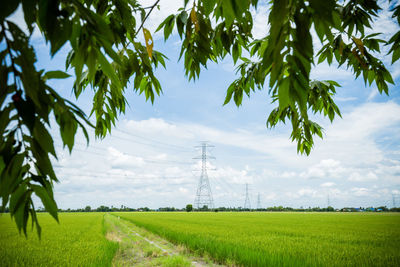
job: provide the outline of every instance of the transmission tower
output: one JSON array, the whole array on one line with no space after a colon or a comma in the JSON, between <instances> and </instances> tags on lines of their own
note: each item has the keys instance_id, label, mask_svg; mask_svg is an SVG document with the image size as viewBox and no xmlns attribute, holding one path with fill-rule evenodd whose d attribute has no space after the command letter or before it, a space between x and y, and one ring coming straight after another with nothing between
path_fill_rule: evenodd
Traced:
<instances>
[{"instance_id":1,"label":"transmission tower","mask_svg":"<svg viewBox=\"0 0 400 267\"><path fill-rule=\"evenodd\" d=\"M210 159L215 157L208 156L207 153L207 148L209 147L213 147L215 146L208 145L207 142L202 142L201 146L197 146L202 148L201 149L202 153L201 157L197 157L193 159L201 159L202 161L201 176L200 174L199 182L194 203L195 205L198 209L204 207L202 206L206 206L209 208L214 208L213 198L207 172L207 159Z\"/></svg>"},{"instance_id":2,"label":"transmission tower","mask_svg":"<svg viewBox=\"0 0 400 267\"><path fill-rule=\"evenodd\" d=\"M330 198L328 193L327 198L327 207L331 206L330 205Z\"/></svg>"},{"instance_id":3,"label":"transmission tower","mask_svg":"<svg viewBox=\"0 0 400 267\"><path fill-rule=\"evenodd\" d=\"M244 205L244 209L251 209L251 205L248 191L248 185L246 182L246 196Z\"/></svg>"},{"instance_id":4,"label":"transmission tower","mask_svg":"<svg viewBox=\"0 0 400 267\"><path fill-rule=\"evenodd\" d=\"M261 209L261 204L260 193L258 193L257 202L257 209Z\"/></svg>"}]
</instances>

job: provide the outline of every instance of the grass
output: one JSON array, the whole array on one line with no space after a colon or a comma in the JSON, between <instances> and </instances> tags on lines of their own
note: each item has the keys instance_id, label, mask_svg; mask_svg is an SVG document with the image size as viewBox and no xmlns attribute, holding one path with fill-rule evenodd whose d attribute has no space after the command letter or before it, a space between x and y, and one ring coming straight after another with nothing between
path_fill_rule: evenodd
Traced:
<instances>
[{"instance_id":1,"label":"grass","mask_svg":"<svg viewBox=\"0 0 400 267\"><path fill-rule=\"evenodd\" d=\"M372 213L164 213L118 213L121 217L164 237L173 242L184 245L196 253L209 255L220 263L234 263L244 266L400 266L400 215L389 213L382 214Z\"/></svg>"},{"instance_id":2,"label":"grass","mask_svg":"<svg viewBox=\"0 0 400 267\"><path fill-rule=\"evenodd\" d=\"M42 240L39 241L35 231L29 232L27 240L24 235L20 235L16 229L15 223L11 220L9 214L0 215L0 266L106 266L110 266L115 253L118 248L118 244L107 240L104 235L105 233L105 228L103 224L103 213L59 213L60 224L58 224L47 214L38 214L42 229Z\"/></svg>"},{"instance_id":3,"label":"grass","mask_svg":"<svg viewBox=\"0 0 400 267\"><path fill-rule=\"evenodd\" d=\"M115 216L98 213L61 213L59 225L47 214L38 214L43 230L42 240L39 241L35 231L30 232L27 239L17 231L8 214L0 215L0 266L185 266L190 266L192 261L203 260L208 257L228 265L255 266L400 266L400 214L383 213L222 213L111 213ZM172 253L167 253L146 241L146 237ZM175 247L153 234L159 235L179 245ZM184 247L188 248L196 255L205 257L189 256ZM144 227L148 232L136 226Z\"/></svg>"},{"instance_id":4,"label":"grass","mask_svg":"<svg viewBox=\"0 0 400 267\"><path fill-rule=\"evenodd\" d=\"M112 262L112 266L162 266L181 267L192 266L191 264L192 260L180 250L168 242L153 234L123 219L119 219L115 216L107 214L104 218L105 225L107 230L107 238L119 242L119 248Z\"/></svg>"}]
</instances>

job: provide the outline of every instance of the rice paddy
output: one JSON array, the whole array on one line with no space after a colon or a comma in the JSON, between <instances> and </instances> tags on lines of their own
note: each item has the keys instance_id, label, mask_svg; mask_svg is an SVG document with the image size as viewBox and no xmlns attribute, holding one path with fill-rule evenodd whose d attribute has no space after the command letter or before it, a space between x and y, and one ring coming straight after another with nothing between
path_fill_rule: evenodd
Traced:
<instances>
[{"instance_id":1,"label":"rice paddy","mask_svg":"<svg viewBox=\"0 0 400 267\"><path fill-rule=\"evenodd\" d=\"M120 213L119 216L179 244L183 244L193 251L210 256L221 263L235 263L242 266L400 266L400 218L399 214L353 213L256 213Z\"/></svg>"},{"instance_id":2,"label":"rice paddy","mask_svg":"<svg viewBox=\"0 0 400 267\"><path fill-rule=\"evenodd\" d=\"M59 213L60 225L50 215L42 213L38 215L43 230L41 240L39 240L35 231L28 231L28 238L19 234L14 222L10 218L9 214L0 215L0 266L104 266L110 266L115 253L119 246L114 242L108 241L105 237L105 229L103 225L103 213Z\"/></svg>"},{"instance_id":3,"label":"rice paddy","mask_svg":"<svg viewBox=\"0 0 400 267\"><path fill-rule=\"evenodd\" d=\"M193 259L185 255L177 255L169 259L166 254L154 248L129 233L141 231L138 226L166 239L204 259L211 259L220 264L240 266L400 266L400 215L392 213L294 213L243 212L239 213L217 212L202 213L170 212L133 212L129 213L111 213L105 216L101 213L61 213L59 225L47 214L41 214L39 219L43 229L42 238L40 242L35 231L29 232L27 239L17 231L14 223L10 219L8 214L0 216L0 266L125 266L124 262L131 266L165 266L168 262L174 266L188 266ZM113 233L125 233L120 240L109 240ZM142 253L133 245L142 243ZM111 219L120 217L121 221ZM159 244L165 244L158 238ZM140 257L145 259L144 264Z\"/></svg>"}]
</instances>

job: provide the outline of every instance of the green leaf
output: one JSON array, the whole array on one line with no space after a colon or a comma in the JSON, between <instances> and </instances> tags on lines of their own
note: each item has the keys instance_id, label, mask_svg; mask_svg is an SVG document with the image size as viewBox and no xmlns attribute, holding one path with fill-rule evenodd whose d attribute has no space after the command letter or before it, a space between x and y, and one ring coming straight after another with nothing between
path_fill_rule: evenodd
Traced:
<instances>
[{"instance_id":1,"label":"green leaf","mask_svg":"<svg viewBox=\"0 0 400 267\"><path fill-rule=\"evenodd\" d=\"M34 125L35 120L35 116L36 112L35 111L35 107L32 101L33 100L28 99L25 101L21 99L20 101L14 101L15 106L18 111L19 116L21 117L23 122L28 128L32 133Z\"/></svg>"},{"instance_id":2,"label":"green leaf","mask_svg":"<svg viewBox=\"0 0 400 267\"><path fill-rule=\"evenodd\" d=\"M59 115L59 117L57 121L59 123L60 127L60 133L65 147L65 145L67 145L69 149L69 150L71 154L74 143L74 140L77 128L77 124L75 119L73 115L69 112L64 112Z\"/></svg>"},{"instance_id":3,"label":"green leaf","mask_svg":"<svg viewBox=\"0 0 400 267\"><path fill-rule=\"evenodd\" d=\"M14 155L9 163L6 168L1 175L0 184L0 197L5 198L7 198L15 189L16 185L18 185L22 179L21 175L21 171L24 160L25 155L23 154L18 154Z\"/></svg>"},{"instance_id":4,"label":"green leaf","mask_svg":"<svg viewBox=\"0 0 400 267\"><path fill-rule=\"evenodd\" d=\"M105 57L99 50L98 53L98 60L101 66L102 71L104 72L117 87L121 87L120 81L119 80L113 67L112 66Z\"/></svg>"},{"instance_id":5,"label":"green leaf","mask_svg":"<svg viewBox=\"0 0 400 267\"><path fill-rule=\"evenodd\" d=\"M400 47L397 49L395 49L392 55L392 64L396 62L400 57Z\"/></svg>"},{"instance_id":6,"label":"green leaf","mask_svg":"<svg viewBox=\"0 0 400 267\"><path fill-rule=\"evenodd\" d=\"M10 206L9 204L10 212L12 213L16 212L18 208L19 208L25 204L26 200L27 187L26 183L21 183L15 191L11 194L10 201Z\"/></svg>"},{"instance_id":7,"label":"green leaf","mask_svg":"<svg viewBox=\"0 0 400 267\"><path fill-rule=\"evenodd\" d=\"M169 15L157 28L155 32L157 32L163 28L167 22L175 17L174 15Z\"/></svg>"},{"instance_id":8,"label":"green leaf","mask_svg":"<svg viewBox=\"0 0 400 267\"><path fill-rule=\"evenodd\" d=\"M48 191L43 187L38 185L33 185L32 183L31 187L35 193L41 200L47 212L49 212L56 221L59 222L58 218L58 214L57 212L58 210L57 205L52 194L51 196Z\"/></svg>"},{"instance_id":9,"label":"green leaf","mask_svg":"<svg viewBox=\"0 0 400 267\"><path fill-rule=\"evenodd\" d=\"M36 224L37 233L40 241L41 238L41 225L40 227L39 222L37 218L36 212L33 208L31 209L30 210L30 211L32 219L32 227L34 223L35 224Z\"/></svg>"},{"instance_id":10,"label":"green leaf","mask_svg":"<svg viewBox=\"0 0 400 267\"><path fill-rule=\"evenodd\" d=\"M30 0L22 0L22 4L24 16L24 18L30 32L31 34L33 30L33 25L35 21L36 1ZM16 2L18 1L13 1Z\"/></svg>"},{"instance_id":11,"label":"green leaf","mask_svg":"<svg viewBox=\"0 0 400 267\"><path fill-rule=\"evenodd\" d=\"M7 107L0 111L0 133L3 133L7 126L10 122L10 113L13 109L14 108L10 105L7 106Z\"/></svg>"},{"instance_id":12,"label":"green leaf","mask_svg":"<svg viewBox=\"0 0 400 267\"><path fill-rule=\"evenodd\" d=\"M33 136L37 141L45 152L47 152L51 153L56 159L56 153L54 147L53 140L51 136L45 127L38 118L36 120L33 132Z\"/></svg>"},{"instance_id":13,"label":"green leaf","mask_svg":"<svg viewBox=\"0 0 400 267\"><path fill-rule=\"evenodd\" d=\"M64 79L72 76L62 71L58 70L56 71L49 71L44 74L44 76L43 76L45 80L52 79Z\"/></svg>"},{"instance_id":14,"label":"green leaf","mask_svg":"<svg viewBox=\"0 0 400 267\"><path fill-rule=\"evenodd\" d=\"M31 146L31 150L33 155L36 160L36 166L40 173L40 175L45 175L49 176L52 180L57 182L58 180L54 172L51 161L50 160L47 152L44 151L36 140L29 137L27 137L27 140L29 140Z\"/></svg>"},{"instance_id":15,"label":"green leaf","mask_svg":"<svg viewBox=\"0 0 400 267\"><path fill-rule=\"evenodd\" d=\"M241 54L241 48L238 43L239 42L235 42L233 46L232 47L232 56L234 63L235 65L237 61Z\"/></svg>"},{"instance_id":16,"label":"green leaf","mask_svg":"<svg viewBox=\"0 0 400 267\"><path fill-rule=\"evenodd\" d=\"M278 88L279 107L280 110L282 110L288 106L290 102L290 93L289 95L290 82L289 78L284 78Z\"/></svg>"},{"instance_id":17,"label":"green leaf","mask_svg":"<svg viewBox=\"0 0 400 267\"><path fill-rule=\"evenodd\" d=\"M226 97L223 105L225 105L229 103L231 99L235 89L235 85L233 82L229 87L227 91Z\"/></svg>"},{"instance_id":18,"label":"green leaf","mask_svg":"<svg viewBox=\"0 0 400 267\"><path fill-rule=\"evenodd\" d=\"M164 30L164 40L167 40L168 38L172 32L175 22L175 18L174 16L170 17L172 16L168 17L171 18L165 23Z\"/></svg>"},{"instance_id":19,"label":"green leaf","mask_svg":"<svg viewBox=\"0 0 400 267\"><path fill-rule=\"evenodd\" d=\"M1 22L10 15L16 10L21 1L17 0L2 0L2 2L0 10L0 20Z\"/></svg>"},{"instance_id":20,"label":"green leaf","mask_svg":"<svg viewBox=\"0 0 400 267\"><path fill-rule=\"evenodd\" d=\"M393 78L392 77L390 73L390 72L385 69L383 71L383 76L385 80L389 83L394 84Z\"/></svg>"},{"instance_id":21,"label":"green leaf","mask_svg":"<svg viewBox=\"0 0 400 267\"><path fill-rule=\"evenodd\" d=\"M204 14L207 16L212 12L215 6L216 2L216 0L203 0L202 2L204 9Z\"/></svg>"},{"instance_id":22,"label":"green leaf","mask_svg":"<svg viewBox=\"0 0 400 267\"><path fill-rule=\"evenodd\" d=\"M30 201L31 191L25 191L24 195L21 197L20 202L21 200L21 205L14 211L13 216L17 225L19 231L20 233L22 228L26 237L27 235L26 231L29 214L29 207Z\"/></svg>"}]
</instances>

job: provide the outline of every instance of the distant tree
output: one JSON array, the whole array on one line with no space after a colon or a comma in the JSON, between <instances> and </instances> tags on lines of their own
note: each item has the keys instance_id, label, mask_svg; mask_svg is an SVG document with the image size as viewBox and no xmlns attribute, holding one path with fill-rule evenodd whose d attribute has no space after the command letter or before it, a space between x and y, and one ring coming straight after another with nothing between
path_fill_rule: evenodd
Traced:
<instances>
[{"instance_id":1,"label":"distant tree","mask_svg":"<svg viewBox=\"0 0 400 267\"><path fill-rule=\"evenodd\" d=\"M209 209L207 205L205 205L197 210L201 211L209 211Z\"/></svg>"},{"instance_id":2,"label":"distant tree","mask_svg":"<svg viewBox=\"0 0 400 267\"><path fill-rule=\"evenodd\" d=\"M91 211L91 207L90 206L86 206L84 210L86 212L90 212Z\"/></svg>"},{"instance_id":3,"label":"distant tree","mask_svg":"<svg viewBox=\"0 0 400 267\"><path fill-rule=\"evenodd\" d=\"M112 210L109 208L109 207L101 205L101 206L96 209L96 211L101 212L108 212Z\"/></svg>"},{"instance_id":4,"label":"distant tree","mask_svg":"<svg viewBox=\"0 0 400 267\"><path fill-rule=\"evenodd\" d=\"M175 211L178 210L174 207L161 207L157 210L162 211L169 211L167 212L171 211Z\"/></svg>"},{"instance_id":5,"label":"distant tree","mask_svg":"<svg viewBox=\"0 0 400 267\"><path fill-rule=\"evenodd\" d=\"M186 206L186 210L187 212L191 212L193 209L193 205L191 204L187 204Z\"/></svg>"}]
</instances>

